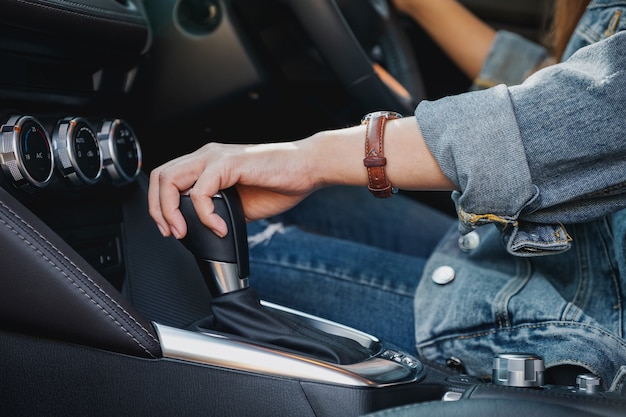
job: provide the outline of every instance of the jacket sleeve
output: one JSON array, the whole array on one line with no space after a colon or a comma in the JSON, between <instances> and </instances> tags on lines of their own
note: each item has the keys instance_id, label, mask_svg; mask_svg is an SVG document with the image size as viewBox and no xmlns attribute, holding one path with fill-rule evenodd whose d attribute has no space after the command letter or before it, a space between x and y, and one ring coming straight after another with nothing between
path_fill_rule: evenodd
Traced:
<instances>
[{"instance_id":1,"label":"jacket sleeve","mask_svg":"<svg viewBox=\"0 0 626 417\"><path fill-rule=\"evenodd\" d=\"M565 62L548 67L533 74L521 85L509 87L501 85L485 90L466 93L433 101L424 101L416 109L415 114L429 148L444 172L460 189L453 195L461 223L461 232L467 232L482 224L495 223L500 226L507 249L513 254L525 256L557 252L569 249L569 238L563 224L587 221L626 208L626 53L626 31L615 35L580 50Z\"/></svg>"},{"instance_id":2,"label":"jacket sleeve","mask_svg":"<svg viewBox=\"0 0 626 417\"><path fill-rule=\"evenodd\" d=\"M547 50L543 47L515 33L504 30L498 30L478 77L473 81L472 90L488 88L501 84L514 85L522 83L530 74L549 61Z\"/></svg>"}]
</instances>

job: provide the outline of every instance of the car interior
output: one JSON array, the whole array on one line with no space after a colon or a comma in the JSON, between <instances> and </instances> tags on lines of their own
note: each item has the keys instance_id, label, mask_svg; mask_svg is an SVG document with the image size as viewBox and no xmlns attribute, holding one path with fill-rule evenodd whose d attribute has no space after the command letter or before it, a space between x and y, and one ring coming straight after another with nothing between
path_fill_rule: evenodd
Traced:
<instances>
[{"instance_id":1,"label":"car interior","mask_svg":"<svg viewBox=\"0 0 626 417\"><path fill-rule=\"evenodd\" d=\"M218 239L200 223L187 197L181 196L181 208L190 228L183 241L162 237L148 213L147 194L149 172L166 161L195 150L207 142L256 143L299 139L318 131L358 124L364 113L383 109L411 115L417 103L466 91L472 84L419 27L385 0L0 0L0 370L0 416L363 416L466 416L517 415L624 416L626 391L608 387L594 375L582 374L556 382L546 380L543 360L532 352L506 352L494 358L492 378L470 377L452 366L426 363L371 334L322 317L255 298L247 279L249 270L246 226L237 190L224 189L212 199L230 229L226 239ZM493 26L539 41L548 25L549 0L462 0L463 4ZM405 193L442 211L455 212L448 192Z\"/></svg>"}]
</instances>

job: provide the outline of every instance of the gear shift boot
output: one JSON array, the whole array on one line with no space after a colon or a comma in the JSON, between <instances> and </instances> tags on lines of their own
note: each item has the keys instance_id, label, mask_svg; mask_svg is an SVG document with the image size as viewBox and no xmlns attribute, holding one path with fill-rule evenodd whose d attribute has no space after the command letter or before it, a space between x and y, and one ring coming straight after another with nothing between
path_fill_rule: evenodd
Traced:
<instances>
[{"instance_id":1,"label":"gear shift boot","mask_svg":"<svg viewBox=\"0 0 626 417\"><path fill-rule=\"evenodd\" d=\"M370 351L354 340L344 337L327 333L323 331L309 326L286 313L269 309L263 306L252 289L248 288L242 290L229 293L214 299L211 306L213 314L213 323L212 330L239 336L259 344L275 347L305 356L338 364L351 364L366 360L370 355Z\"/></svg>"}]
</instances>

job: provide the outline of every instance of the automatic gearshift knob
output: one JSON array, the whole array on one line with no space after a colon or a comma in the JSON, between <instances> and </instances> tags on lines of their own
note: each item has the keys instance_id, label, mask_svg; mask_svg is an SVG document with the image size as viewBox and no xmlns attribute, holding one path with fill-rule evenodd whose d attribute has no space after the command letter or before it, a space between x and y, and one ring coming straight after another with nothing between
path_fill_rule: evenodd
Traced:
<instances>
[{"instance_id":1,"label":"automatic gearshift knob","mask_svg":"<svg viewBox=\"0 0 626 417\"><path fill-rule=\"evenodd\" d=\"M239 195L235 188L231 187L222 191L213 197L215 212L223 218L227 225L228 229L227 235L223 238L218 237L208 228L202 224L188 195L181 195L180 209L187 223L187 235L181 240L184 245L194 255L212 295L217 296L248 287L247 279L249 274L249 260L246 224L243 209Z\"/></svg>"}]
</instances>

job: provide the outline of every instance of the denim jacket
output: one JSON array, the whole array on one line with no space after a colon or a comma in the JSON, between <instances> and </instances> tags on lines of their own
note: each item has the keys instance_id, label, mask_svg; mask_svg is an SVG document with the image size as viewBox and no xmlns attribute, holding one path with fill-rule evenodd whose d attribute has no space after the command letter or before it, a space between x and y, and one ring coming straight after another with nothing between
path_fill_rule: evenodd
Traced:
<instances>
[{"instance_id":1,"label":"denim jacket","mask_svg":"<svg viewBox=\"0 0 626 417\"><path fill-rule=\"evenodd\" d=\"M461 359L470 374L489 374L494 353L527 351L542 355L548 367L564 364L580 365L602 377L605 388L622 383L626 362L626 242L626 52L626 1L592 0L570 41L562 62L537 71L524 80L546 57L545 49L508 32L499 32L477 83L493 87L420 104L414 112L429 148L444 172L460 189L453 193L459 219L458 230L451 231L431 258L415 295L417 348L425 359L442 362L452 355ZM444 265L454 278L443 286L432 278Z\"/></svg>"}]
</instances>

